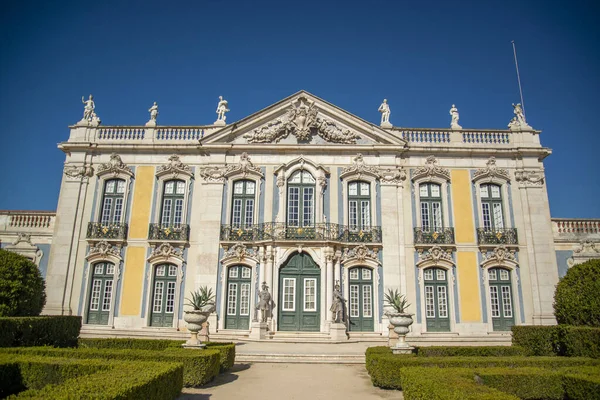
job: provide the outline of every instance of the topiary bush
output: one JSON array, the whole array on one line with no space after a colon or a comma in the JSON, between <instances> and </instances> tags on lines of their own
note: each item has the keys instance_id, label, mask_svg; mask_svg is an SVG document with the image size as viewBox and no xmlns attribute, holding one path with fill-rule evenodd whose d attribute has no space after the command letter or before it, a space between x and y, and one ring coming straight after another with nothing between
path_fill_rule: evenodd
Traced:
<instances>
[{"instance_id":1,"label":"topiary bush","mask_svg":"<svg viewBox=\"0 0 600 400\"><path fill-rule=\"evenodd\" d=\"M600 327L600 260L591 260L574 266L568 270L566 275L560 280L556 288L554 299L554 310L556 319L558 323L567 325Z\"/></svg>"},{"instance_id":2,"label":"topiary bush","mask_svg":"<svg viewBox=\"0 0 600 400\"><path fill-rule=\"evenodd\" d=\"M45 288L45 283L38 268L32 261L21 255L8 251L0 249L0 317L23 316L36 316L40 314L45 304L46 299Z\"/></svg>"}]
</instances>

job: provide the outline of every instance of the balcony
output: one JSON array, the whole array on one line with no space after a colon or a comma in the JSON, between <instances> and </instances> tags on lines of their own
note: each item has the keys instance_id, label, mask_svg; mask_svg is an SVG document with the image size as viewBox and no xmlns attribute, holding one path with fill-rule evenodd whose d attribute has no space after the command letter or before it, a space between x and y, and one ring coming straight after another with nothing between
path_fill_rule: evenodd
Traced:
<instances>
[{"instance_id":1,"label":"balcony","mask_svg":"<svg viewBox=\"0 0 600 400\"><path fill-rule=\"evenodd\" d=\"M428 228L416 227L414 230L414 241L415 245L455 245L454 228L452 227L441 228L437 230L433 230Z\"/></svg>"},{"instance_id":2,"label":"balcony","mask_svg":"<svg viewBox=\"0 0 600 400\"><path fill-rule=\"evenodd\" d=\"M477 240L479 245L518 245L518 241L517 230L514 228L477 228Z\"/></svg>"},{"instance_id":3,"label":"balcony","mask_svg":"<svg viewBox=\"0 0 600 400\"><path fill-rule=\"evenodd\" d=\"M188 241L190 229L189 225L181 224L159 224L153 223L149 225L149 229L148 240L151 241Z\"/></svg>"},{"instance_id":4,"label":"balcony","mask_svg":"<svg viewBox=\"0 0 600 400\"><path fill-rule=\"evenodd\" d=\"M382 239L381 227L375 226L364 227L361 229L352 229L348 226L330 223L318 223L311 226L300 227L290 226L284 223L278 223L271 222L267 223L244 226L221 225L220 238L223 241L244 241L248 242L265 241L285 241L290 240L299 241L331 241L347 243L381 243Z\"/></svg>"},{"instance_id":5,"label":"balcony","mask_svg":"<svg viewBox=\"0 0 600 400\"><path fill-rule=\"evenodd\" d=\"M89 222L88 225L86 238L94 240L115 240L124 241L127 237L128 225L125 223L113 223L105 224L98 222Z\"/></svg>"}]
</instances>

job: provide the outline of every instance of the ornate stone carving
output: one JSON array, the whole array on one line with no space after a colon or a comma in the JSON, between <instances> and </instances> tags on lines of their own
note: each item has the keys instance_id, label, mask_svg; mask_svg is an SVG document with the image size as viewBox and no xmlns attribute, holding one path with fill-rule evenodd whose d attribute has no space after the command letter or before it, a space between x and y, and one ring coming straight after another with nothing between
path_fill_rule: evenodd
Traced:
<instances>
[{"instance_id":1,"label":"ornate stone carving","mask_svg":"<svg viewBox=\"0 0 600 400\"><path fill-rule=\"evenodd\" d=\"M154 127L157 125L158 107L157 102L154 102L154 103L148 111L150 114L150 119L145 125L145 126L150 127Z\"/></svg>"},{"instance_id":2,"label":"ornate stone carving","mask_svg":"<svg viewBox=\"0 0 600 400\"><path fill-rule=\"evenodd\" d=\"M382 183L392 183L399 184L406 179L406 175L405 170L389 168L385 169L367 165L364 162L363 155L359 152L355 158L354 156L352 165L343 169L341 175L342 179L346 176L355 175L360 179L365 175L369 175L380 179Z\"/></svg>"},{"instance_id":3,"label":"ornate stone carving","mask_svg":"<svg viewBox=\"0 0 600 400\"><path fill-rule=\"evenodd\" d=\"M434 265L438 265L439 261L445 261L453 263L452 257L452 253L451 249L442 249L439 245L434 245L426 251L423 249L418 250L419 263L426 262L426 261L433 262Z\"/></svg>"},{"instance_id":4,"label":"ornate stone carving","mask_svg":"<svg viewBox=\"0 0 600 400\"><path fill-rule=\"evenodd\" d=\"M262 177L263 174L260 168L253 165L248 154L245 152L241 154L239 163L227 166L225 173L225 176L229 176L237 174L241 174L244 178L249 174L254 174L258 175Z\"/></svg>"},{"instance_id":5,"label":"ornate stone carving","mask_svg":"<svg viewBox=\"0 0 600 400\"><path fill-rule=\"evenodd\" d=\"M160 175L172 174L176 177L181 174L190 176L192 175L192 171L190 166L184 163L180 160L179 156L174 154L169 157L169 161L167 164L159 166L157 169L157 175L162 176Z\"/></svg>"},{"instance_id":6,"label":"ornate stone carving","mask_svg":"<svg viewBox=\"0 0 600 400\"><path fill-rule=\"evenodd\" d=\"M238 259L238 261L242 261L245 257L250 257L258 259L258 254L256 250L248 248L244 245L240 243L236 243L231 247L224 253L223 259L234 257Z\"/></svg>"},{"instance_id":7,"label":"ornate stone carving","mask_svg":"<svg viewBox=\"0 0 600 400\"><path fill-rule=\"evenodd\" d=\"M378 257L378 249L372 249L374 250L369 249L366 245L362 244L357 246L352 249L345 248L342 257L342 261L346 261L351 259L355 259L360 262L364 262L364 261L369 259L374 261L379 262Z\"/></svg>"},{"instance_id":8,"label":"ornate stone carving","mask_svg":"<svg viewBox=\"0 0 600 400\"><path fill-rule=\"evenodd\" d=\"M494 250L482 252L482 257L484 262L493 261L499 264L504 264L505 261L509 261L516 262L515 252L514 250L510 250L504 246L498 246L493 249Z\"/></svg>"},{"instance_id":9,"label":"ornate stone carving","mask_svg":"<svg viewBox=\"0 0 600 400\"><path fill-rule=\"evenodd\" d=\"M378 110L382 115L381 117L381 121L380 126L386 128L391 128L392 126L393 125L389 122L390 114L391 116L391 111L386 99L384 99Z\"/></svg>"},{"instance_id":10,"label":"ornate stone carving","mask_svg":"<svg viewBox=\"0 0 600 400\"><path fill-rule=\"evenodd\" d=\"M17 235L17 239L11 244L16 245L20 243L25 243L31 245L32 245L31 238L31 234L27 233L18 233Z\"/></svg>"},{"instance_id":11,"label":"ornate stone carving","mask_svg":"<svg viewBox=\"0 0 600 400\"><path fill-rule=\"evenodd\" d=\"M520 103L518 104L512 104L513 108L513 112L515 116L512 118L508 125L509 129L514 130L530 130L534 129L526 122L524 112Z\"/></svg>"},{"instance_id":12,"label":"ornate stone carving","mask_svg":"<svg viewBox=\"0 0 600 400\"><path fill-rule=\"evenodd\" d=\"M496 162L495 157L490 157L486 164L486 167L478 169L475 171L473 180L475 181L487 178L491 179L493 178L497 178L508 181L510 180L508 171L505 169L499 168L496 166Z\"/></svg>"},{"instance_id":13,"label":"ornate stone carving","mask_svg":"<svg viewBox=\"0 0 600 400\"><path fill-rule=\"evenodd\" d=\"M168 258L171 257L176 257L182 259L183 257L183 253L182 249L174 247L168 243L162 243L154 248L149 258L160 257Z\"/></svg>"},{"instance_id":14,"label":"ornate stone carving","mask_svg":"<svg viewBox=\"0 0 600 400\"><path fill-rule=\"evenodd\" d=\"M403 183L407 176L405 171L402 169L396 169L388 168L386 169L380 169L379 173L379 177L382 183L401 184Z\"/></svg>"},{"instance_id":15,"label":"ornate stone carving","mask_svg":"<svg viewBox=\"0 0 600 400\"><path fill-rule=\"evenodd\" d=\"M111 256L121 258L121 247L118 245L112 245L106 241L101 241L90 247L87 257L96 256L102 257Z\"/></svg>"},{"instance_id":16,"label":"ornate stone carving","mask_svg":"<svg viewBox=\"0 0 600 400\"><path fill-rule=\"evenodd\" d=\"M92 176L94 171L92 167L85 164L81 166L70 165L66 164L64 170L64 174L69 178L74 180L78 180L82 178L88 178Z\"/></svg>"},{"instance_id":17,"label":"ornate stone carving","mask_svg":"<svg viewBox=\"0 0 600 400\"><path fill-rule=\"evenodd\" d=\"M226 169L222 167L212 166L207 167L199 168L199 175L207 182L221 182L221 183L225 181L225 173Z\"/></svg>"},{"instance_id":18,"label":"ornate stone carving","mask_svg":"<svg viewBox=\"0 0 600 400\"><path fill-rule=\"evenodd\" d=\"M458 124L459 118L459 114L457 109L455 105L453 104L449 112L451 116L451 129L455 129L458 130L463 129L461 128L463 127Z\"/></svg>"},{"instance_id":19,"label":"ornate stone carving","mask_svg":"<svg viewBox=\"0 0 600 400\"><path fill-rule=\"evenodd\" d=\"M102 164L98 166L97 173L98 176L106 174L112 174L116 176L122 173L130 176L134 175L132 170L121 160L120 156L113 152L110 157L110 162Z\"/></svg>"},{"instance_id":20,"label":"ornate stone carving","mask_svg":"<svg viewBox=\"0 0 600 400\"><path fill-rule=\"evenodd\" d=\"M219 102L216 111L217 115L217 119L214 124L215 125L225 125L226 123L226 117L225 113L230 111L228 108L228 101L224 100L222 96L219 96Z\"/></svg>"},{"instance_id":21,"label":"ornate stone carving","mask_svg":"<svg viewBox=\"0 0 600 400\"><path fill-rule=\"evenodd\" d=\"M95 112L95 103L91 94L90 93L88 100L84 100L84 98L82 95L82 104L84 104L84 111L83 118L76 125L89 126L97 126L102 122Z\"/></svg>"},{"instance_id":22,"label":"ornate stone carving","mask_svg":"<svg viewBox=\"0 0 600 400\"><path fill-rule=\"evenodd\" d=\"M594 242L590 240L581 240L579 244L574 248L572 257L567 260L567 265L570 267L592 259L600 258L600 243Z\"/></svg>"},{"instance_id":23,"label":"ornate stone carving","mask_svg":"<svg viewBox=\"0 0 600 400\"><path fill-rule=\"evenodd\" d=\"M450 180L450 174L449 170L438 165L438 161L435 156L432 155L427 157L425 165L416 169L413 179L427 178L432 177L438 177L442 178L446 180Z\"/></svg>"},{"instance_id":24,"label":"ornate stone carving","mask_svg":"<svg viewBox=\"0 0 600 400\"><path fill-rule=\"evenodd\" d=\"M515 180L522 186L542 186L544 183L544 174L542 169L533 170L519 169L515 171Z\"/></svg>"},{"instance_id":25,"label":"ornate stone carving","mask_svg":"<svg viewBox=\"0 0 600 400\"><path fill-rule=\"evenodd\" d=\"M343 129L337 126L335 122L318 115L318 110L314 102L306 104L306 98L303 96L292 102L290 107L285 115L255 129L251 132L244 135L249 143L276 143L292 134L300 141L309 141L315 132L327 142L352 144L356 143L358 135L348 129Z\"/></svg>"}]
</instances>

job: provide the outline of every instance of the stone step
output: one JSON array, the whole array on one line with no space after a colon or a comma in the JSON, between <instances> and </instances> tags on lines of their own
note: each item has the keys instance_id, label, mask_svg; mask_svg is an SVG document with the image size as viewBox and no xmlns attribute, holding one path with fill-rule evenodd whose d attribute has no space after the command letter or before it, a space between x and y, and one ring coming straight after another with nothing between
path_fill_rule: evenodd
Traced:
<instances>
[{"instance_id":1,"label":"stone step","mask_svg":"<svg viewBox=\"0 0 600 400\"><path fill-rule=\"evenodd\" d=\"M322 364L365 364L365 356L352 354L351 355L343 354L292 354L270 353L236 353L236 363L250 362L275 363L296 363L313 364L317 363Z\"/></svg>"}]
</instances>

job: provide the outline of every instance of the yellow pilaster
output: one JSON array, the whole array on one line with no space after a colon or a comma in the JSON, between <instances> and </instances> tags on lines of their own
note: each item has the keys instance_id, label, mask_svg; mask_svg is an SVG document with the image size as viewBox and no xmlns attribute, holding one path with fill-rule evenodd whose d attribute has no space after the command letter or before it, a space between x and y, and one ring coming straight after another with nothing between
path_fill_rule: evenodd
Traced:
<instances>
[{"instance_id":1,"label":"yellow pilaster","mask_svg":"<svg viewBox=\"0 0 600 400\"><path fill-rule=\"evenodd\" d=\"M127 247L125 259L125 264L123 280L123 286L121 303L120 315L140 315L140 307L142 286L144 279L144 270L146 262L145 255L146 251L145 247Z\"/></svg>"},{"instance_id":2,"label":"yellow pilaster","mask_svg":"<svg viewBox=\"0 0 600 400\"><path fill-rule=\"evenodd\" d=\"M452 194L454 217L455 238L457 244L464 243L473 243L475 239L474 222L470 175L468 170L451 170Z\"/></svg>"},{"instance_id":3,"label":"yellow pilaster","mask_svg":"<svg viewBox=\"0 0 600 400\"><path fill-rule=\"evenodd\" d=\"M481 301L479 291L479 283L477 259L477 253L473 252L463 252L459 251L457 254L457 264L460 299L460 314L461 322L481 322Z\"/></svg>"},{"instance_id":4,"label":"yellow pilaster","mask_svg":"<svg viewBox=\"0 0 600 400\"><path fill-rule=\"evenodd\" d=\"M141 166L136 169L136 173L129 231L129 239L147 239L153 188L155 176L154 171L154 167L146 166Z\"/></svg>"}]
</instances>

